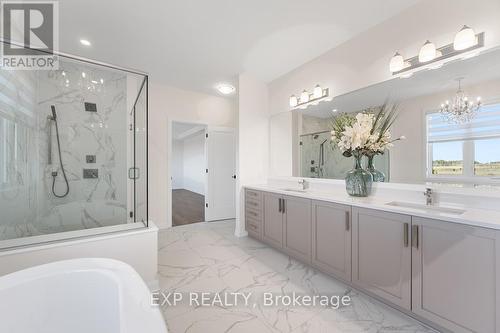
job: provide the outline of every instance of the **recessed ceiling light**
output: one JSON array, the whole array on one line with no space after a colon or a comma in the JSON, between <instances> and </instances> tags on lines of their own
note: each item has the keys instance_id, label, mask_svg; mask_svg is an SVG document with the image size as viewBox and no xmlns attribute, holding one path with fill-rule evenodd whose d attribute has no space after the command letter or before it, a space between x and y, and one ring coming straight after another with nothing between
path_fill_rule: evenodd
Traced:
<instances>
[{"instance_id":1,"label":"recessed ceiling light","mask_svg":"<svg viewBox=\"0 0 500 333\"><path fill-rule=\"evenodd\" d=\"M232 85L227 83L221 83L217 85L216 88L221 94L227 95L232 93L235 92L236 88Z\"/></svg>"},{"instance_id":2,"label":"recessed ceiling light","mask_svg":"<svg viewBox=\"0 0 500 333\"><path fill-rule=\"evenodd\" d=\"M85 39L80 39L80 43L85 46L91 46L91 42Z\"/></svg>"}]
</instances>

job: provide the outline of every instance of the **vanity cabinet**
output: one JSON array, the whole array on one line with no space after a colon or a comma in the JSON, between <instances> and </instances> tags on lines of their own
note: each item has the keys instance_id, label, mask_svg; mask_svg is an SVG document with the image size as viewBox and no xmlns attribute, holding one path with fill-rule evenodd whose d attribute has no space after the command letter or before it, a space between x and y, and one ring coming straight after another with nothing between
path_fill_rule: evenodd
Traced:
<instances>
[{"instance_id":1,"label":"vanity cabinet","mask_svg":"<svg viewBox=\"0 0 500 333\"><path fill-rule=\"evenodd\" d=\"M263 208L264 206L263 215L262 240L272 246L278 248L282 248L283 242L283 225L284 215L282 209L283 196L273 193L263 192Z\"/></svg>"},{"instance_id":2,"label":"vanity cabinet","mask_svg":"<svg viewBox=\"0 0 500 333\"><path fill-rule=\"evenodd\" d=\"M288 254L306 263L310 263L311 259L311 200L289 196L285 196L283 199L284 227L283 248Z\"/></svg>"},{"instance_id":3,"label":"vanity cabinet","mask_svg":"<svg viewBox=\"0 0 500 333\"><path fill-rule=\"evenodd\" d=\"M349 206L320 201L312 201L312 255L311 262L313 266L328 274L346 281L351 281L351 207Z\"/></svg>"},{"instance_id":4,"label":"vanity cabinet","mask_svg":"<svg viewBox=\"0 0 500 333\"><path fill-rule=\"evenodd\" d=\"M410 232L411 220L410 216L369 209L353 208L352 227L352 283L357 286L394 304L406 309L411 310L411 261Z\"/></svg>"},{"instance_id":5,"label":"vanity cabinet","mask_svg":"<svg viewBox=\"0 0 500 333\"><path fill-rule=\"evenodd\" d=\"M412 260L412 287L413 291L412 310L417 315L448 329L453 332L476 332L480 333L493 332L500 332L500 245L499 232L495 230L415 217L413 217Z\"/></svg>"},{"instance_id":6,"label":"vanity cabinet","mask_svg":"<svg viewBox=\"0 0 500 333\"><path fill-rule=\"evenodd\" d=\"M263 204L264 208L263 217L262 240L276 248L282 248L285 252L298 259L306 262L310 262L311 218L311 200L296 197L279 195L271 193L263 192Z\"/></svg>"},{"instance_id":7,"label":"vanity cabinet","mask_svg":"<svg viewBox=\"0 0 500 333\"><path fill-rule=\"evenodd\" d=\"M245 226L247 231L249 235L260 240L262 237L263 211L263 197L262 192L253 190L245 189Z\"/></svg>"},{"instance_id":8,"label":"vanity cabinet","mask_svg":"<svg viewBox=\"0 0 500 333\"><path fill-rule=\"evenodd\" d=\"M500 333L500 231L479 227L388 212L376 209L359 208L346 205L247 189L245 198L246 226L250 236L257 238L295 258L311 265L326 273L380 298L412 315L445 331L460 333Z\"/></svg>"}]
</instances>

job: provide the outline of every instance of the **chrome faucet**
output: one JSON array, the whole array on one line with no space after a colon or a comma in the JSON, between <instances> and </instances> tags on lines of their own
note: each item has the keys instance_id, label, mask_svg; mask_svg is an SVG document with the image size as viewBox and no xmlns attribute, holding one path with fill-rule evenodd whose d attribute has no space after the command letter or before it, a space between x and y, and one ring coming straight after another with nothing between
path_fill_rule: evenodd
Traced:
<instances>
[{"instance_id":1,"label":"chrome faucet","mask_svg":"<svg viewBox=\"0 0 500 333\"><path fill-rule=\"evenodd\" d=\"M304 179L299 179L298 182L301 186L302 184L302 190L306 190L308 188L308 184L306 180Z\"/></svg>"},{"instance_id":2,"label":"chrome faucet","mask_svg":"<svg viewBox=\"0 0 500 333\"><path fill-rule=\"evenodd\" d=\"M426 188L424 194L426 198L426 205L430 206L431 205L433 204L433 193L431 188Z\"/></svg>"}]
</instances>

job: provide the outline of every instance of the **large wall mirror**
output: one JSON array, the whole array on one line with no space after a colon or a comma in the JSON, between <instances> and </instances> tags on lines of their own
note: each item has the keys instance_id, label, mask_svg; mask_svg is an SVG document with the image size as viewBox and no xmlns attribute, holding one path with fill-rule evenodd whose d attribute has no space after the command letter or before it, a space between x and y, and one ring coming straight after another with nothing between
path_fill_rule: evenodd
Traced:
<instances>
[{"instance_id":1,"label":"large wall mirror","mask_svg":"<svg viewBox=\"0 0 500 333\"><path fill-rule=\"evenodd\" d=\"M385 181L401 183L419 183L430 182L474 187L500 185L500 49L492 49L475 56L450 62L439 68L418 72L407 78L397 78L364 88L300 110L292 110L289 115L277 114L271 117L271 137L272 161L280 160L281 165L271 166L276 176L288 176L336 179L344 179L346 172L353 168L353 160L343 156L331 139L331 118L342 113L358 113L370 108L378 108L388 99L398 105L398 117L392 128L392 137L406 136L406 140L397 142L388 153L376 156L374 163L386 176ZM473 118L466 121L449 112L442 112L442 104L448 101L450 109L461 106L455 104L459 89L473 105L480 96L481 106L475 109ZM285 119L291 120L288 127L282 125ZM283 145L292 145L291 149L284 149ZM282 163L292 164L287 166Z\"/></svg>"}]
</instances>

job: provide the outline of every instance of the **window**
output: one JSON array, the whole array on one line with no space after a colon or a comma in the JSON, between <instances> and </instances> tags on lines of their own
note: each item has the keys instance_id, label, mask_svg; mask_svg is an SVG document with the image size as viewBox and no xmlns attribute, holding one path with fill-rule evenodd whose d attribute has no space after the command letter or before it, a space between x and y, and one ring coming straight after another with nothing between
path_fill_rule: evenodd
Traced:
<instances>
[{"instance_id":1,"label":"window","mask_svg":"<svg viewBox=\"0 0 500 333\"><path fill-rule=\"evenodd\" d=\"M463 174L463 141L452 141L448 142L437 142L432 145L432 175L459 175Z\"/></svg>"},{"instance_id":2,"label":"window","mask_svg":"<svg viewBox=\"0 0 500 333\"><path fill-rule=\"evenodd\" d=\"M482 106L473 120L466 124L449 124L438 112L434 112L426 114L427 134L427 154L428 158L427 177L435 180L436 178L443 179L449 178L455 180L478 182L485 180L491 181L492 178L500 177L500 104L491 104Z\"/></svg>"},{"instance_id":3,"label":"window","mask_svg":"<svg viewBox=\"0 0 500 333\"><path fill-rule=\"evenodd\" d=\"M475 153L474 166L474 175L478 176L495 177L500 176L500 138L496 139L492 139L476 140L474 143L475 145L474 149Z\"/></svg>"}]
</instances>

